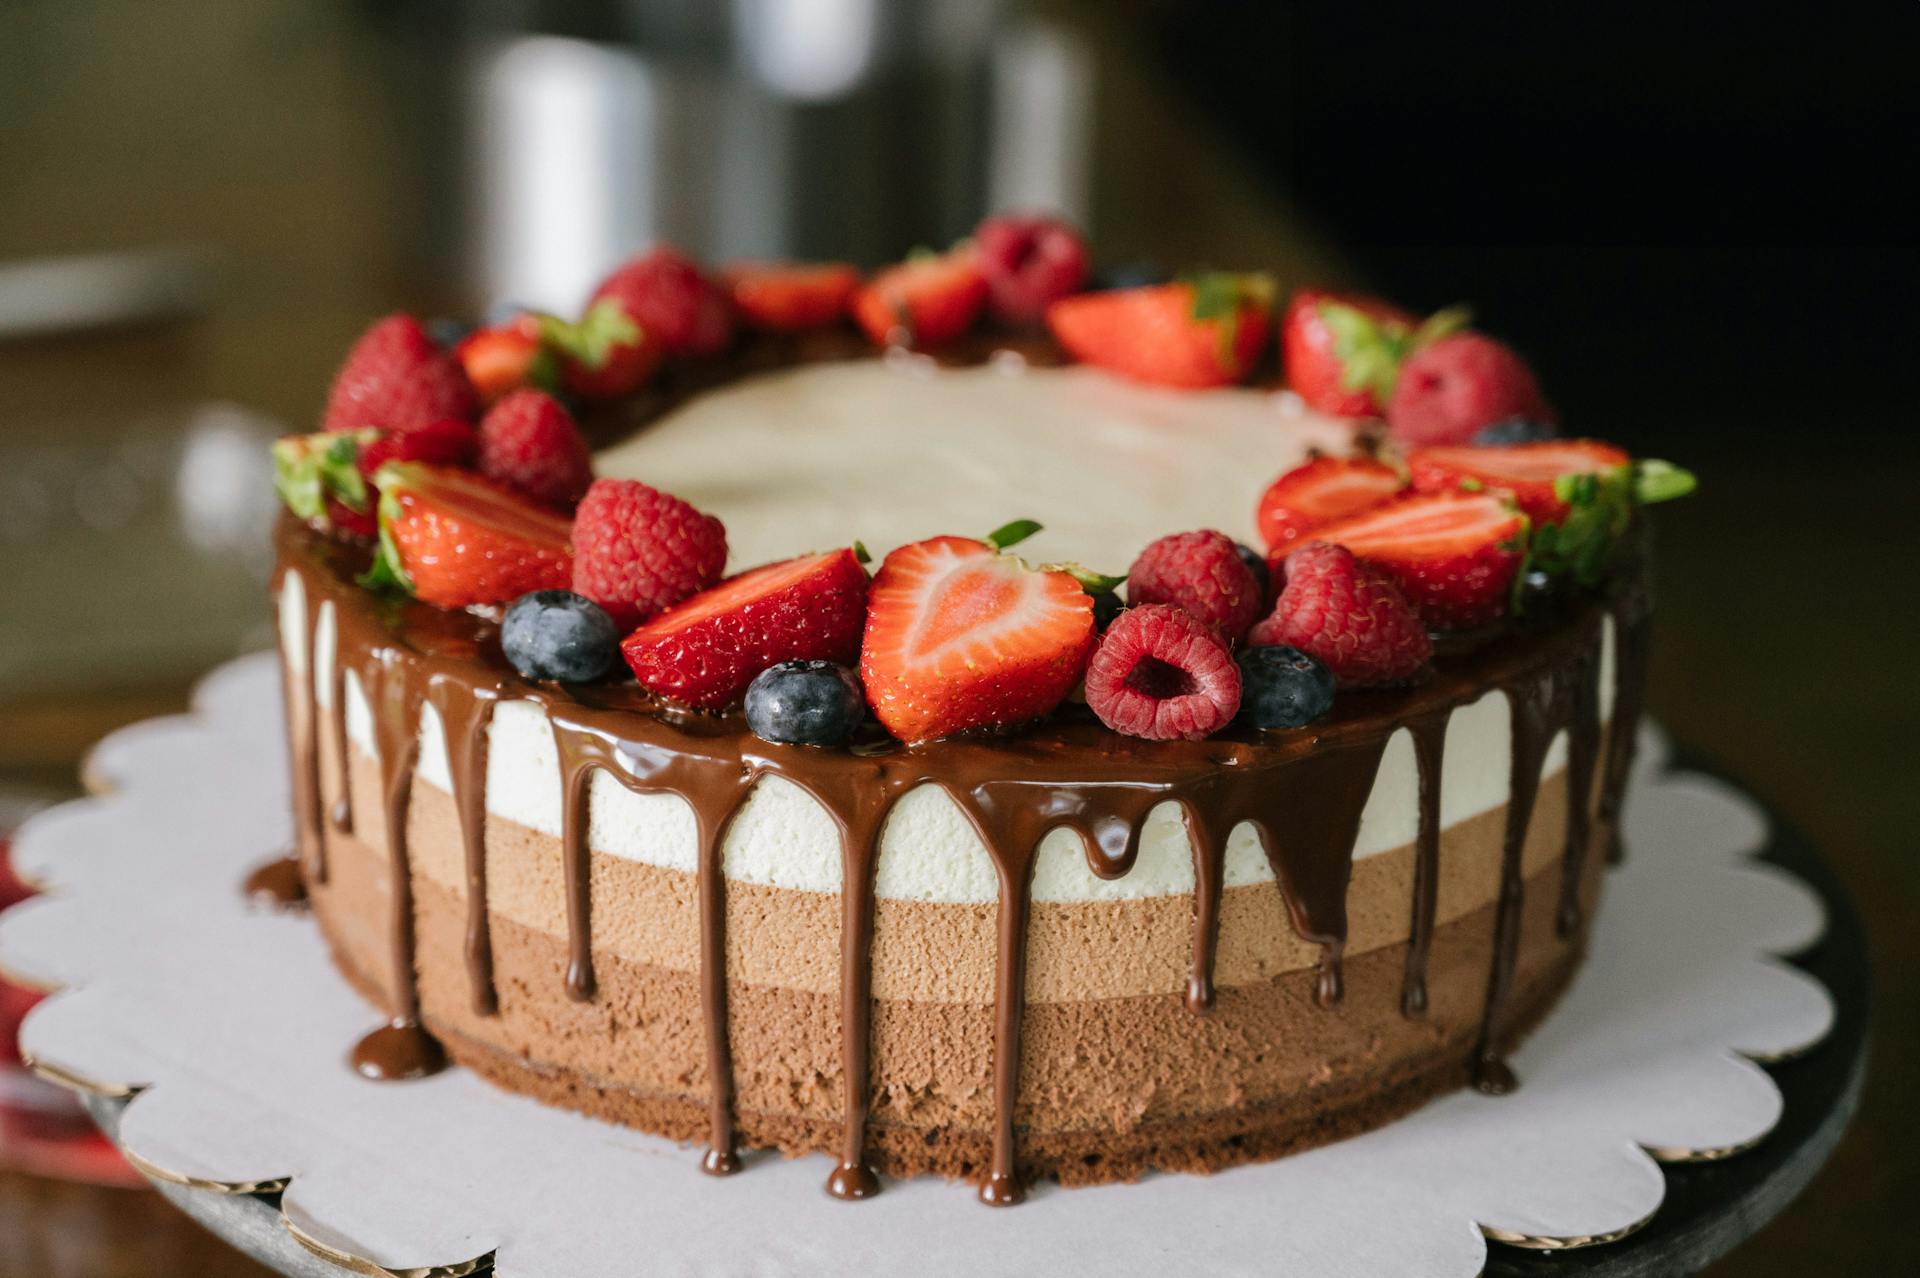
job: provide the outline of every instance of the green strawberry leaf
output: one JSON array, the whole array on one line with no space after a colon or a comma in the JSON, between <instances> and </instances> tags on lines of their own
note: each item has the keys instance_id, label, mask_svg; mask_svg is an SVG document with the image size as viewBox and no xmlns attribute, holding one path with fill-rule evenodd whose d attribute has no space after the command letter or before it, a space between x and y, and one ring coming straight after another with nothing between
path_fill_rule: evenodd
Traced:
<instances>
[{"instance_id":1,"label":"green strawberry leaf","mask_svg":"<svg viewBox=\"0 0 1920 1278\"><path fill-rule=\"evenodd\" d=\"M324 521L329 496L355 512L365 512L368 502L367 487L357 467L361 450L379 436L376 429L365 429L283 437L272 445L276 493L294 515L306 521Z\"/></svg>"},{"instance_id":2,"label":"green strawberry leaf","mask_svg":"<svg viewBox=\"0 0 1920 1278\"><path fill-rule=\"evenodd\" d=\"M1633 520L1636 506L1683 497L1697 485L1693 474L1661 460L1638 460L1606 471L1564 475L1555 480L1555 494L1570 508L1560 522L1536 526L1527 539L1523 562L1516 576L1512 601L1515 614L1523 611L1524 585L1529 574L1543 574L1551 579L1589 589L1602 585L1611 570L1614 551Z\"/></svg>"},{"instance_id":3,"label":"green strawberry leaf","mask_svg":"<svg viewBox=\"0 0 1920 1278\"><path fill-rule=\"evenodd\" d=\"M1231 366L1235 360L1236 342L1242 311L1248 307L1269 311L1274 303L1277 286L1272 276L1262 273L1238 273L1215 271L1195 271L1177 277L1192 290L1193 300L1190 315L1196 321L1219 321L1220 353L1223 366Z\"/></svg>"},{"instance_id":4,"label":"green strawberry leaf","mask_svg":"<svg viewBox=\"0 0 1920 1278\"><path fill-rule=\"evenodd\" d=\"M872 562L872 556L861 540L856 540L851 544L851 549L857 562L864 566Z\"/></svg>"},{"instance_id":5,"label":"green strawberry leaf","mask_svg":"<svg viewBox=\"0 0 1920 1278\"><path fill-rule=\"evenodd\" d=\"M1006 524L986 535L983 540L996 551L1003 551L1029 538L1041 530L1043 526L1036 521L1029 519L1017 519Z\"/></svg>"},{"instance_id":6,"label":"green strawberry leaf","mask_svg":"<svg viewBox=\"0 0 1920 1278\"><path fill-rule=\"evenodd\" d=\"M1391 398L1402 364L1414 351L1464 327L1471 321L1470 311L1460 306L1443 309L1414 327L1395 319L1380 319L1359 308L1333 300L1321 300L1316 308L1333 339L1332 352L1341 365L1341 388L1351 392L1368 391L1381 405Z\"/></svg>"},{"instance_id":7,"label":"green strawberry leaf","mask_svg":"<svg viewBox=\"0 0 1920 1278\"><path fill-rule=\"evenodd\" d=\"M412 594L415 586L403 565L391 531L391 524L401 516L397 491L400 477L387 466L376 473L374 480L381 493L378 505L378 537L376 551L370 567L357 580L362 587L375 590L396 590Z\"/></svg>"},{"instance_id":8,"label":"green strawberry leaf","mask_svg":"<svg viewBox=\"0 0 1920 1278\"><path fill-rule=\"evenodd\" d=\"M1636 463L1634 497L1639 504L1648 505L1676 499L1692 493L1698 484L1692 473L1663 460L1647 459Z\"/></svg>"},{"instance_id":9,"label":"green strawberry leaf","mask_svg":"<svg viewBox=\"0 0 1920 1278\"><path fill-rule=\"evenodd\" d=\"M296 516L304 520L319 519L325 512L325 491L309 437L289 436L278 440L271 446L275 490L283 504Z\"/></svg>"},{"instance_id":10,"label":"green strawberry leaf","mask_svg":"<svg viewBox=\"0 0 1920 1278\"><path fill-rule=\"evenodd\" d=\"M550 315L538 316L539 335L543 344L568 355L584 368L595 371L604 368L617 348L640 342L642 335L641 327L619 302L612 298L604 298L591 306L579 322L571 323Z\"/></svg>"},{"instance_id":11,"label":"green strawberry leaf","mask_svg":"<svg viewBox=\"0 0 1920 1278\"><path fill-rule=\"evenodd\" d=\"M1124 576L1114 576L1098 573L1073 560L1039 565L1039 571L1061 572L1073 577L1090 596L1114 591L1128 579Z\"/></svg>"}]
</instances>

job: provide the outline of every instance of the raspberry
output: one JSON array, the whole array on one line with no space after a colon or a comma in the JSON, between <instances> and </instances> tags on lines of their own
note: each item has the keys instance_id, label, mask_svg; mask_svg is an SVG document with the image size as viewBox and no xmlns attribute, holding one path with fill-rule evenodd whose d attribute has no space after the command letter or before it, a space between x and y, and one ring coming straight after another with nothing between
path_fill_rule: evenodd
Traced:
<instances>
[{"instance_id":1,"label":"raspberry","mask_svg":"<svg viewBox=\"0 0 1920 1278\"><path fill-rule=\"evenodd\" d=\"M634 480L595 480L578 506L573 527L574 564L573 589L603 607L625 631L714 583L720 578L727 554L724 526L718 519L701 513L683 500Z\"/></svg>"},{"instance_id":2,"label":"raspberry","mask_svg":"<svg viewBox=\"0 0 1920 1278\"><path fill-rule=\"evenodd\" d=\"M1346 548L1315 541L1289 555L1285 562L1286 582L1271 616L1254 627L1249 639L1253 645L1287 644L1317 659L1331 671L1340 686L1351 687L1403 682L1423 668L1431 656L1431 643L1418 615L1391 581L1374 568L1358 561Z\"/></svg>"},{"instance_id":3,"label":"raspberry","mask_svg":"<svg viewBox=\"0 0 1920 1278\"><path fill-rule=\"evenodd\" d=\"M996 319L1011 327L1029 327L1039 324L1049 303L1081 290L1086 281L1089 263L1086 245L1077 231L1064 221L1044 216L1004 214L984 220L974 233L974 242L989 289L989 304Z\"/></svg>"},{"instance_id":4,"label":"raspberry","mask_svg":"<svg viewBox=\"0 0 1920 1278\"><path fill-rule=\"evenodd\" d=\"M1130 568L1127 581L1128 601L1131 605L1173 604L1212 627L1230 643L1241 641L1259 616L1265 603L1265 589L1242 557L1235 542L1219 531L1205 530L1162 537L1146 547Z\"/></svg>"},{"instance_id":5,"label":"raspberry","mask_svg":"<svg viewBox=\"0 0 1920 1278\"><path fill-rule=\"evenodd\" d=\"M439 347L412 316L397 313L375 323L354 344L331 386L322 429L332 431L377 427L402 430L425 426L446 418L472 419L475 409L473 390L457 360Z\"/></svg>"},{"instance_id":6,"label":"raspberry","mask_svg":"<svg viewBox=\"0 0 1920 1278\"><path fill-rule=\"evenodd\" d=\"M1519 416L1552 426L1558 416L1542 395L1533 372L1515 351L1494 339L1468 331L1443 338L1411 354L1402 367L1386 410L1391 435L1407 445L1466 444L1485 427Z\"/></svg>"},{"instance_id":7,"label":"raspberry","mask_svg":"<svg viewBox=\"0 0 1920 1278\"><path fill-rule=\"evenodd\" d=\"M671 248L661 247L623 263L597 287L589 303L615 298L649 338L656 339L668 354L694 356L716 354L732 340L732 318L727 297L717 284L708 279L694 262Z\"/></svg>"},{"instance_id":8,"label":"raspberry","mask_svg":"<svg viewBox=\"0 0 1920 1278\"><path fill-rule=\"evenodd\" d=\"M1241 675L1226 645L1212 627L1170 604L1129 607L1108 628L1088 665L1085 680L1086 702L1102 723L1119 733L1152 740L1201 739L1223 728L1236 715L1241 699Z\"/></svg>"},{"instance_id":9,"label":"raspberry","mask_svg":"<svg viewBox=\"0 0 1920 1278\"><path fill-rule=\"evenodd\" d=\"M509 393L490 410L480 423L477 465L482 474L506 484L544 504L567 508L579 500L592 481L591 452L569 412L550 396L538 390L524 389Z\"/></svg>"}]
</instances>

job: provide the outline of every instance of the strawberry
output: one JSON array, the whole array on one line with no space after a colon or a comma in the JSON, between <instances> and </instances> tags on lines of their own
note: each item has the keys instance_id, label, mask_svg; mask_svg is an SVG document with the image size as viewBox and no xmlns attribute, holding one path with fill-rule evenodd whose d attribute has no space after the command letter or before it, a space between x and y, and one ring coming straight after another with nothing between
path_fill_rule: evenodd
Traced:
<instances>
[{"instance_id":1,"label":"strawberry","mask_svg":"<svg viewBox=\"0 0 1920 1278\"><path fill-rule=\"evenodd\" d=\"M555 353L560 365L560 377L567 390L584 399L597 400L620 398L634 393L650 378L662 360L664 346L614 299L595 302L579 322L570 323L551 316L524 317L521 323L537 333L542 344Z\"/></svg>"},{"instance_id":2,"label":"strawberry","mask_svg":"<svg viewBox=\"0 0 1920 1278\"><path fill-rule=\"evenodd\" d=\"M801 332L835 324L845 315L852 298L861 284L858 269L844 263L798 264L747 261L729 264L722 272L722 280L741 319L753 328L777 332Z\"/></svg>"},{"instance_id":3,"label":"strawberry","mask_svg":"<svg viewBox=\"0 0 1920 1278\"><path fill-rule=\"evenodd\" d=\"M964 244L945 254L918 254L873 276L853 297L852 308L855 319L875 344L930 349L949 343L972 327L988 297L988 285L973 247Z\"/></svg>"},{"instance_id":4,"label":"strawberry","mask_svg":"<svg viewBox=\"0 0 1920 1278\"><path fill-rule=\"evenodd\" d=\"M1268 339L1273 285L1266 276L1208 273L1175 283L1080 294L1054 302L1046 312L1047 323L1062 346L1075 358L1140 382L1186 388L1218 387L1241 381L1256 362Z\"/></svg>"},{"instance_id":5,"label":"strawberry","mask_svg":"<svg viewBox=\"0 0 1920 1278\"><path fill-rule=\"evenodd\" d=\"M1358 417L1379 416L1385 404L1378 387L1383 373L1389 378L1399 359L1392 357L1388 334L1409 334L1418 322L1412 315L1375 297L1302 289L1293 294L1281 320L1280 343L1286 383L1314 410L1340 416Z\"/></svg>"},{"instance_id":6,"label":"strawberry","mask_svg":"<svg viewBox=\"0 0 1920 1278\"><path fill-rule=\"evenodd\" d=\"M1261 497L1256 514L1258 528L1271 554L1284 553L1300 536L1321 525L1388 501L1405 487L1405 478L1391 466L1366 458L1317 457L1279 476Z\"/></svg>"},{"instance_id":7,"label":"strawberry","mask_svg":"<svg viewBox=\"0 0 1920 1278\"><path fill-rule=\"evenodd\" d=\"M1081 676L1094 641L1093 600L1069 572L1032 568L985 542L949 535L903 546L887 556L873 580L860 662L862 676L875 717L895 736L907 742L937 738L976 728L1017 724L1045 714L1059 704Z\"/></svg>"},{"instance_id":8,"label":"strawberry","mask_svg":"<svg viewBox=\"0 0 1920 1278\"><path fill-rule=\"evenodd\" d=\"M821 660L850 665L858 656L866 613L867 574L850 548L753 568L691 597L641 625L621 643L623 654L642 686L659 695L703 710L721 710L739 699L756 676L773 665L790 660Z\"/></svg>"},{"instance_id":9,"label":"strawberry","mask_svg":"<svg viewBox=\"0 0 1920 1278\"><path fill-rule=\"evenodd\" d=\"M637 324L642 334L671 357L696 357L717 354L731 343L733 323L727 296L717 284L706 277L695 262L670 247L663 246L626 261L596 288L587 306L589 316L601 302L611 301Z\"/></svg>"},{"instance_id":10,"label":"strawberry","mask_svg":"<svg viewBox=\"0 0 1920 1278\"><path fill-rule=\"evenodd\" d=\"M1419 672L1431 657L1432 645L1420 617L1391 580L1376 567L1360 561L1346 548L1315 540L1292 551L1286 558L1286 583L1270 616L1253 628L1249 642L1257 648L1284 644L1321 662L1341 686L1354 687L1404 682Z\"/></svg>"},{"instance_id":11,"label":"strawberry","mask_svg":"<svg viewBox=\"0 0 1920 1278\"><path fill-rule=\"evenodd\" d=\"M377 533L375 472L388 461L417 461L440 465L462 466L471 460L476 444L475 429L460 419L444 419L414 429L394 431L373 428L283 437L272 446L276 489L286 507L316 529L372 539Z\"/></svg>"},{"instance_id":12,"label":"strawberry","mask_svg":"<svg viewBox=\"0 0 1920 1278\"><path fill-rule=\"evenodd\" d=\"M1543 397L1532 371L1518 354L1500 342L1475 332L1454 333L1418 350L1406 359L1387 405L1386 415L1391 435L1404 445L1466 444L1483 428L1517 417L1549 425L1558 423L1558 415Z\"/></svg>"},{"instance_id":13,"label":"strawberry","mask_svg":"<svg viewBox=\"0 0 1920 1278\"><path fill-rule=\"evenodd\" d=\"M1610 472L1630 464L1630 455L1611 445L1593 439L1539 442L1501 447L1436 446L1414 450L1407 458L1414 488L1422 491L1489 490L1509 496L1537 523L1557 522L1567 514L1568 504L1556 491L1556 482L1565 476Z\"/></svg>"},{"instance_id":14,"label":"strawberry","mask_svg":"<svg viewBox=\"0 0 1920 1278\"><path fill-rule=\"evenodd\" d=\"M456 344L453 352L463 367L483 407L490 406L513 391L525 388L553 391L559 387L559 372L555 355L540 339L538 324L518 321L507 325L476 330Z\"/></svg>"},{"instance_id":15,"label":"strawberry","mask_svg":"<svg viewBox=\"0 0 1920 1278\"><path fill-rule=\"evenodd\" d=\"M332 383L321 430L331 432L374 427L400 430L424 425L446 418L472 419L475 409L473 390L458 361L440 348L412 315L393 314L373 324L355 343Z\"/></svg>"},{"instance_id":16,"label":"strawberry","mask_svg":"<svg viewBox=\"0 0 1920 1278\"><path fill-rule=\"evenodd\" d=\"M1439 629L1463 629L1492 622L1505 614L1513 580L1522 560L1528 520L1509 503L1490 493L1420 493L1313 529L1311 538L1346 547L1358 558L1379 568L1395 583L1429 626Z\"/></svg>"},{"instance_id":17,"label":"strawberry","mask_svg":"<svg viewBox=\"0 0 1920 1278\"><path fill-rule=\"evenodd\" d=\"M425 602L447 608L508 601L532 590L568 588L572 575L569 520L526 498L471 472L410 462L389 462L374 475L379 489L379 550L362 584L397 587Z\"/></svg>"},{"instance_id":18,"label":"strawberry","mask_svg":"<svg viewBox=\"0 0 1920 1278\"><path fill-rule=\"evenodd\" d=\"M1007 327L1026 328L1040 324L1050 303L1081 290L1089 272L1089 254L1084 240L1076 229L1060 219L1039 215L1003 214L983 220L973 235L989 290L989 304L995 319Z\"/></svg>"}]
</instances>

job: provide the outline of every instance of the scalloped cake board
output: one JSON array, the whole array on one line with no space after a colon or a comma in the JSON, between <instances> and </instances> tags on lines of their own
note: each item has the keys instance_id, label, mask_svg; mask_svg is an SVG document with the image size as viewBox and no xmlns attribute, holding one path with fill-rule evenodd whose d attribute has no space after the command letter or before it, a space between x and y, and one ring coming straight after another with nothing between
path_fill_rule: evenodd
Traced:
<instances>
[{"instance_id":1,"label":"scalloped cake board","mask_svg":"<svg viewBox=\"0 0 1920 1278\"><path fill-rule=\"evenodd\" d=\"M266 653L224 666L201 685L192 715L140 724L106 740L90 760L90 776L113 793L42 813L17 835L15 863L49 891L0 919L0 967L60 993L28 1018L23 1047L44 1070L85 1086L137 1091L120 1131L134 1158L169 1179L215 1186L286 1180L286 1223L314 1245L388 1269L452 1265L496 1252L497 1272L515 1278L633 1273L792 1273L1163 1272L1474 1275L1482 1268L1486 1235L1555 1247L1631 1232L1659 1207L1664 1181L1655 1161L1723 1154L1765 1138L1782 1106L1773 1082L1753 1062L1802 1052L1826 1034L1833 1012L1824 987L1774 957L1813 943L1825 925L1819 900L1797 879L1751 859L1767 833L1762 814L1736 791L1707 777L1664 771L1662 743L1648 732L1628 812L1626 865L1611 872L1589 960L1560 1007L1511 1059L1524 1085L1505 1099L1456 1092L1381 1130L1280 1161L1201 1177L1162 1174L1136 1184L1067 1190L1043 1185L1018 1210L986 1210L965 1190L932 1180L892 1181L878 1199L849 1205L823 1194L825 1158L751 1157L747 1174L721 1181L699 1174L695 1152L500 1092L460 1069L414 1083L368 1083L346 1066L346 1048L379 1017L337 977L310 920L248 909L237 888L247 871L289 844L290 820L274 657Z\"/></svg>"}]
</instances>

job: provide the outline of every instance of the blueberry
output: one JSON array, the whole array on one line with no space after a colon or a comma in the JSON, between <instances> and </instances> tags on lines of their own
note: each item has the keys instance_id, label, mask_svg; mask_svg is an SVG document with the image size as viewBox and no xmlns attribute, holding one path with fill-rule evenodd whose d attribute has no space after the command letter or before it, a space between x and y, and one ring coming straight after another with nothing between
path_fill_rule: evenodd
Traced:
<instances>
[{"instance_id":1,"label":"blueberry","mask_svg":"<svg viewBox=\"0 0 1920 1278\"><path fill-rule=\"evenodd\" d=\"M763 739L778 743L829 746L845 743L864 718L865 703L862 688L852 671L836 663L819 660L795 660L774 665L755 677L745 695L745 712L749 728Z\"/></svg>"},{"instance_id":2,"label":"blueberry","mask_svg":"<svg viewBox=\"0 0 1920 1278\"><path fill-rule=\"evenodd\" d=\"M1549 440L1557 437L1558 432L1555 426L1521 417L1512 417L1484 427L1473 436L1472 443L1481 446L1501 446Z\"/></svg>"},{"instance_id":3,"label":"blueberry","mask_svg":"<svg viewBox=\"0 0 1920 1278\"><path fill-rule=\"evenodd\" d=\"M1113 591L1101 591L1092 595L1094 619L1097 631L1103 632L1121 612L1124 606L1118 594Z\"/></svg>"},{"instance_id":4,"label":"blueberry","mask_svg":"<svg viewBox=\"0 0 1920 1278\"><path fill-rule=\"evenodd\" d=\"M505 327L512 324L519 316L530 313L534 309L509 299L502 299L490 305L485 312L483 322L484 326L490 328Z\"/></svg>"},{"instance_id":5,"label":"blueberry","mask_svg":"<svg viewBox=\"0 0 1920 1278\"><path fill-rule=\"evenodd\" d=\"M1260 729L1298 728L1319 718L1329 710L1334 700L1334 680L1330 671L1316 659L1288 645L1264 645L1244 649L1235 657L1243 678L1240 717Z\"/></svg>"},{"instance_id":6,"label":"blueberry","mask_svg":"<svg viewBox=\"0 0 1920 1278\"><path fill-rule=\"evenodd\" d=\"M470 326L458 320L443 317L430 320L425 327L429 335L435 343L445 350L452 350L472 331Z\"/></svg>"},{"instance_id":7,"label":"blueberry","mask_svg":"<svg viewBox=\"0 0 1920 1278\"><path fill-rule=\"evenodd\" d=\"M594 603L570 591L544 590L523 595L512 604L505 616L500 633L502 649L513 666L527 678L584 683L600 677L615 665L619 633L612 619Z\"/></svg>"},{"instance_id":8,"label":"blueberry","mask_svg":"<svg viewBox=\"0 0 1920 1278\"><path fill-rule=\"evenodd\" d=\"M1270 569L1265 557L1246 544L1235 542L1235 548L1237 553L1253 574L1259 586L1263 602L1270 590Z\"/></svg>"}]
</instances>

